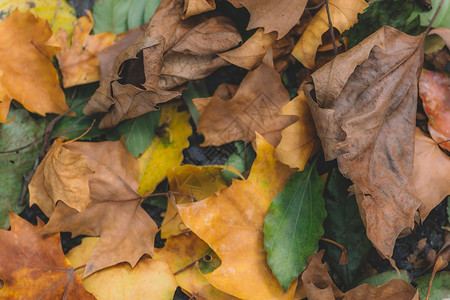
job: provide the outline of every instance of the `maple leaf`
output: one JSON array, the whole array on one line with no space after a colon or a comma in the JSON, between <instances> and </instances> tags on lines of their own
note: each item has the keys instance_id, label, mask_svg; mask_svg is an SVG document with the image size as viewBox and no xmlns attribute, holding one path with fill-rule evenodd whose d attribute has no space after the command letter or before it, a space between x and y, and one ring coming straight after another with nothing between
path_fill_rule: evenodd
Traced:
<instances>
[{"instance_id":1,"label":"maple leaf","mask_svg":"<svg viewBox=\"0 0 450 300\"><path fill-rule=\"evenodd\" d=\"M322 43L322 35L330 29L326 8L324 5L319 12L315 15L300 38L292 52L292 55L296 58L308 69L313 69L315 65L315 58L317 49ZM368 5L365 0L354 0L350 1L346 0L328 0L331 21L334 27L341 33L345 30L350 28L353 24L357 22L357 17L358 13L362 13Z\"/></svg>"},{"instance_id":2,"label":"maple leaf","mask_svg":"<svg viewBox=\"0 0 450 300\"><path fill-rule=\"evenodd\" d=\"M378 250L388 257L392 256L395 240L400 232L407 227L414 228L414 214L421 203L415 198L412 184L414 145L413 147L417 96L417 85L422 63L422 36L409 36L393 28L385 26L346 53L340 55L312 74L317 102L310 95L311 86L305 85L304 89L327 160L337 158L340 171L354 183L362 198L357 198L361 209L365 214L367 235Z\"/></svg>"},{"instance_id":3,"label":"maple leaf","mask_svg":"<svg viewBox=\"0 0 450 300\"><path fill-rule=\"evenodd\" d=\"M300 172L303 170L309 158L317 152L320 148L320 141L317 135L311 113L308 106L306 97L303 91L300 89L298 96L293 99L280 110L280 115L294 115L298 116L298 121L282 130L281 133L282 138L276 149L276 156L279 161L293 168L298 168Z\"/></svg>"},{"instance_id":4,"label":"maple leaf","mask_svg":"<svg viewBox=\"0 0 450 300\"><path fill-rule=\"evenodd\" d=\"M82 213L68 206L63 199L57 203L48 223L43 229L42 233L50 233L63 231L70 232L75 236L83 234L93 236L100 236L100 240L87 263L85 270L85 276L103 268L122 262L129 262L131 266L135 266L141 256L145 254L153 255L154 240L157 230L157 226L140 205L141 199L137 192L139 167L137 161L128 151L122 141L93 143L87 142L76 142L66 143L63 147L79 155L81 160L86 159L86 164L94 173L88 175L90 202ZM54 188L58 181L53 180L48 183ZM48 189L44 185L37 188Z\"/></svg>"},{"instance_id":5,"label":"maple leaf","mask_svg":"<svg viewBox=\"0 0 450 300\"><path fill-rule=\"evenodd\" d=\"M215 0L185 0L184 2L183 15L183 19L189 18L189 17L213 10L216 8Z\"/></svg>"},{"instance_id":6,"label":"maple leaf","mask_svg":"<svg viewBox=\"0 0 450 300\"><path fill-rule=\"evenodd\" d=\"M229 64L224 60L216 55L237 45L241 40L240 35L232 24L231 20L222 16L212 16L190 20L182 21L183 1L175 0L163 0L148 24L146 33L140 37L117 57L111 70L107 77L103 79L98 89L83 110L85 114L107 113L100 123L100 127L113 127L123 120L136 117L150 111L157 110L156 104L164 102L180 96L180 92L171 90L188 81L204 78L220 67Z\"/></svg>"},{"instance_id":7,"label":"maple leaf","mask_svg":"<svg viewBox=\"0 0 450 300\"><path fill-rule=\"evenodd\" d=\"M34 226L13 213L10 213L11 231L0 230L0 238L2 242L0 249L0 277L4 284L0 291L0 295L4 299L96 299L84 289L80 278L64 255L61 246L59 234L47 235L42 235L38 232L43 227L43 223L39 218L37 226Z\"/></svg>"},{"instance_id":8,"label":"maple leaf","mask_svg":"<svg viewBox=\"0 0 450 300\"><path fill-rule=\"evenodd\" d=\"M65 88L101 80L100 65L97 55L103 49L113 44L116 37L115 33L105 32L95 35L89 35L93 27L93 19L90 11L86 11L87 15L78 19L75 23L71 46L69 47L67 42L69 37L69 33L61 29L57 34L57 38L63 46L61 51L56 56L58 60L59 66L63 76L63 85Z\"/></svg>"},{"instance_id":9,"label":"maple leaf","mask_svg":"<svg viewBox=\"0 0 450 300\"><path fill-rule=\"evenodd\" d=\"M286 181L293 172L290 168L276 161L274 157L274 148L258 134L256 138L257 150L257 157L253 164L248 180L240 181L234 179L231 186L204 200L199 202L177 205L181 218L186 226L209 245L220 258L223 264L211 273L204 275L211 284L220 290L239 298L248 299L292 299L298 281L293 282L286 294L267 263L266 254L264 248L264 236L263 229L264 219L272 200L283 188Z\"/></svg>"},{"instance_id":10,"label":"maple leaf","mask_svg":"<svg viewBox=\"0 0 450 300\"><path fill-rule=\"evenodd\" d=\"M446 196L450 194L450 186L448 180L450 177L450 157L448 156L440 150L438 145L431 139L427 137L416 127L415 136L414 171L414 187L417 198L422 202L421 206L419 207L420 215L422 222L427 217L431 210L441 202Z\"/></svg>"},{"instance_id":11,"label":"maple leaf","mask_svg":"<svg viewBox=\"0 0 450 300\"><path fill-rule=\"evenodd\" d=\"M242 82L235 94L231 99L223 99L217 94L209 98L194 99L193 101L199 112L200 116L200 120L198 124L198 131L205 136L204 146L212 145L219 146L236 140L253 141L255 137L255 130L260 133L273 145L277 145L281 138L280 131L298 119L294 116L278 116L278 112L283 106L289 102L289 94L282 84L279 73L274 70L273 65L272 54L270 50L265 57L262 64L253 71L249 72ZM219 90L218 93L224 92Z\"/></svg>"},{"instance_id":12,"label":"maple leaf","mask_svg":"<svg viewBox=\"0 0 450 300\"><path fill-rule=\"evenodd\" d=\"M24 13L14 10L0 25L0 122L5 123L12 98L19 102L29 111L43 115L47 113L62 113L68 110L63 92L59 84L58 74L54 68L51 59L60 49L56 43L47 21L28 12Z\"/></svg>"},{"instance_id":13,"label":"maple leaf","mask_svg":"<svg viewBox=\"0 0 450 300\"><path fill-rule=\"evenodd\" d=\"M96 272L87 277L83 278L83 286L99 300L108 299L130 299L143 300L147 299L162 300L172 300L177 286L175 278L165 261L152 259L147 257L142 257L133 268L127 263L121 263ZM82 267L89 259L96 246L100 238L92 237L83 238L81 245L74 248L67 254L68 260L75 266L80 269L77 271L81 277L83 272Z\"/></svg>"}]
</instances>

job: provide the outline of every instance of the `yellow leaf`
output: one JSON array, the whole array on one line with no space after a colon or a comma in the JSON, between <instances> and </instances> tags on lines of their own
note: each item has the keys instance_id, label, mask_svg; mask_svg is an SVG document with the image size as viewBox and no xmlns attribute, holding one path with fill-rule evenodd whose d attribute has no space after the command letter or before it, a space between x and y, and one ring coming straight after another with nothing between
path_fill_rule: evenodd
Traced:
<instances>
[{"instance_id":1,"label":"yellow leaf","mask_svg":"<svg viewBox=\"0 0 450 300\"><path fill-rule=\"evenodd\" d=\"M221 265L211 273L204 275L213 286L231 295L244 299L292 299L297 285L297 280L293 281L287 292L284 291L267 263L266 252L264 246L264 235L263 230L264 218L273 199L284 187L285 183L294 170L275 160L274 155L275 149L258 134L256 138L257 150L257 157L252 167L248 180L234 180L231 186L204 200L194 203L176 205L184 224L209 245L222 261Z\"/></svg>"},{"instance_id":2,"label":"yellow leaf","mask_svg":"<svg viewBox=\"0 0 450 300\"><path fill-rule=\"evenodd\" d=\"M133 269L128 263L120 263L116 265L96 272L82 280L85 289L91 293L99 300L105 299L129 299L138 300L142 299L163 300L172 300L177 284L175 279L168 265L165 261L152 259L144 256ZM67 258L75 268L85 265L92 251L95 247L99 239L95 237L87 237L82 240L82 244L74 248L67 254ZM82 267L76 271L81 276L84 271Z\"/></svg>"},{"instance_id":3,"label":"yellow leaf","mask_svg":"<svg viewBox=\"0 0 450 300\"><path fill-rule=\"evenodd\" d=\"M185 0L184 2L183 17L182 15L183 20L192 16L200 14L209 11L213 10L217 7L214 0Z\"/></svg>"},{"instance_id":4,"label":"yellow leaf","mask_svg":"<svg viewBox=\"0 0 450 300\"><path fill-rule=\"evenodd\" d=\"M182 150L189 146L188 138L192 133L192 129L189 123L190 115L187 110L178 111L184 103L173 103L162 106L161 115L159 124L161 129L165 130L162 136L156 136L149 147L138 159L140 170L140 177L138 193L143 196L151 194L159 183L166 177L166 173L168 169L180 165L183 159Z\"/></svg>"},{"instance_id":5,"label":"yellow leaf","mask_svg":"<svg viewBox=\"0 0 450 300\"><path fill-rule=\"evenodd\" d=\"M89 35L93 27L93 20L91 12L87 10L87 16L82 17L76 21L70 49L67 42L69 35L66 31L60 30L57 35L61 45L64 45L61 51L56 55L63 77L63 84L65 88L97 81L101 79L100 63L97 54L104 49L112 45L116 39L116 35L107 31L96 35Z\"/></svg>"},{"instance_id":6,"label":"yellow leaf","mask_svg":"<svg viewBox=\"0 0 450 300\"><path fill-rule=\"evenodd\" d=\"M320 148L320 141L316 133L311 113L308 106L306 97L303 91L299 90L299 95L282 108L280 112L281 115L295 115L299 117L298 121L281 131L282 138L280 143L276 149L276 155L277 159L292 168L298 168L300 172L303 170L309 158L317 152Z\"/></svg>"},{"instance_id":7,"label":"yellow leaf","mask_svg":"<svg viewBox=\"0 0 450 300\"><path fill-rule=\"evenodd\" d=\"M52 31L56 34L61 27L63 29L71 35L73 29L73 25L76 20L76 10L68 4L66 0L0 0L0 12L2 16L8 15L17 8L21 12L30 12L44 19L46 19L51 26Z\"/></svg>"},{"instance_id":8,"label":"yellow leaf","mask_svg":"<svg viewBox=\"0 0 450 300\"><path fill-rule=\"evenodd\" d=\"M222 170L228 170L241 176L239 172L232 166L224 166L214 165L204 166L185 165L167 170L167 175L170 187L170 191L186 194L195 197L197 201L205 199L221 189L227 187L226 182L222 177ZM161 237L166 239L172 235L177 235L189 230L187 228L182 222L174 205L169 200L167 209L161 228ZM175 204L188 203L193 202L193 199L187 196L179 195L174 195Z\"/></svg>"},{"instance_id":9,"label":"yellow leaf","mask_svg":"<svg viewBox=\"0 0 450 300\"><path fill-rule=\"evenodd\" d=\"M315 58L317 49L322 43L322 34L329 30L329 24L325 5L323 6L319 12L315 15L300 38L292 52L293 56L309 69L313 69L315 65ZM362 13L368 5L365 0L329 0L329 5L330 17L334 28L335 28L341 33L350 28L353 24L357 22L357 17L358 13Z\"/></svg>"},{"instance_id":10,"label":"yellow leaf","mask_svg":"<svg viewBox=\"0 0 450 300\"><path fill-rule=\"evenodd\" d=\"M65 96L59 84L58 74L54 68L51 59L61 48L49 45L52 36L52 32L47 21L29 13L21 13L15 9L0 25L0 83L2 92L0 92L0 122L5 122L6 120L11 100L15 99L31 112L43 115L47 113L62 113L69 109L65 101Z\"/></svg>"}]
</instances>

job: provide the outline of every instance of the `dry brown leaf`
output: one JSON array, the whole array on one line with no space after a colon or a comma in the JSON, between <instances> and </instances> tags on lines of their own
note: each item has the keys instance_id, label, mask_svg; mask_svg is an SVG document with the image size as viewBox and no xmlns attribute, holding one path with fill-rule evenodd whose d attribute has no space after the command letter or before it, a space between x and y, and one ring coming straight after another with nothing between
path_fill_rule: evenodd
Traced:
<instances>
[{"instance_id":1,"label":"dry brown leaf","mask_svg":"<svg viewBox=\"0 0 450 300\"><path fill-rule=\"evenodd\" d=\"M375 286L368 284L364 284L360 285L353 289L345 293L343 300L382 300L386 299L407 300L412 300L416 293L416 289L411 285L407 282L402 279L396 278L389 281L381 286Z\"/></svg>"},{"instance_id":2,"label":"dry brown leaf","mask_svg":"<svg viewBox=\"0 0 450 300\"><path fill-rule=\"evenodd\" d=\"M154 238L157 231L157 226L140 205L141 197L137 194L139 167L137 161L128 151L122 141L93 143L87 142L75 142L64 144L63 147L85 158L87 166L95 173L88 174L90 195L90 202L83 212L79 212L65 204L63 199L57 204L49 221L42 231L44 233L50 233L63 231L71 232L73 236L81 235L100 236L100 240L92 254L87 264L84 275L86 276L96 271L121 262L129 262L132 267L136 265L141 256L145 254L153 255Z\"/></svg>"},{"instance_id":3,"label":"dry brown leaf","mask_svg":"<svg viewBox=\"0 0 450 300\"><path fill-rule=\"evenodd\" d=\"M168 91L188 81L204 78L218 68L229 63L217 56L217 53L224 52L237 45L242 39L229 18L220 16L204 15L192 17L182 22L183 6L183 0L163 0L150 21L145 34L137 38L133 44L119 54L115 61L112 69L101 83L99 88L82 111L87 114L107 113L100 123L100 127L111 127L126 119L133 118L157 109L156 105L180 96L178 91Z\"/></svg>"},{"instance_id":4,"label":"dry brown leaf","mask_svg":"<svg viewBox=\"0 0 450 300\"><path fill-rule=\"evenodd\" d=\"M213 145L217 146L238 140L249 141L253 141L255 137L255 131L259 132L267 140L273 145L277 145L281 139L280 131L294 122L298 118L294 116L279 116L278 113L281 108L289 102L289 95L282 83L279 74L274 70L273 65L272 54L270 50L265 57L263 63L256 69L248 73L246 77L242 80L241 84L235 95L230 100L221 98L216 95L209 98L201 98L192 100L200 113L200 120L198 124L198 131L205 136L204 146Z\"/></svg>"},{"instance_id":5,"label":"dry brown leaf","mask_svg":"<svg viewBox=\"0 0 450 300\"><path fill-rule=\"evenodd\" d=\"M68 44L69 34L60 28L57 37L63 47L61 51L56 56L58 60L59 66L63 76L63 85L65 88L97 81L101 80L100 63L96 55L105 48L112 45L116 38L115 34L108 32L103 32L96 35L90 35L94 22L91 12L87 10L87 15L80 18L75 22L71 46L69 49Z\"/></svg>"},{"instance_id":6,"label":"dry brown leaf","mask_svg":"<svg viewBox=\"0 0 450 300\"><path fill-rule=\"evenodd\" d=\"M213 10L216 8L215 0L184 0L183 19L189 18L189 17Z\"/></svg>"},{"instance_id":7,"label":"dry brown leaf","mask_svg":"<svg viewBox=\"0 0 450 300\"><path fill-rule=\"evenodd\" d=\"M238 2L244 6L250 12L250 20L246 30L256 29L255 28L263 27L265 33L277 32L277 39L280 39L285 36L294 25L296 25L303 13L308 1L306 0L238 0Z\"/></svg>"},{"instance_id":8,"label":"dry brown leaf","mask_svg":"<svg viewBox=\"0 0 450 300\"><path fill-rule=\"evenodd\" d=\"M450 194L450 186L449 182L450 174L450 157L446 155L432 139L427 137L416 127L415 136L414 172L414 187L417 198L422 202L421 206L419 207L420 215L422 222L427 217L431 210L441 202L446 196Z\"/></svg>"},{"instance_id":9,"label":"dry brown leaf","mask_svg":"<svg viewBox=\"0 0 450 300\"><path fill-rule=\"evenodd\" d=\"M29 111L43 116L47 113L56 113L61 114L69 109L65 101L65 96L59 84L58 74L51 61L52 57L61 49L54 36L47 21L31 13L14 10L9 16L0 23L0 123L5 123L12 98L18 101Z\"/></svg>"},{"instance_id":10,"label":"dry brown leaf","mask_svg":"<svg viewBox=\"0 0 450 300\"><path fill-rule=\"evenodd\" d=\"M414 135L417 98L417 88L423 57L422 36L409 36L393 28L385 26L346 53L339 55L332 61L313 73L317 103L310 95L311 86L305 85L305 92L327 160L337 158L340 171L351 180L363 194L362 209L365 213L367 234L372 243L386 256L391 257L395 241L400 232L405 228L414 226L414 215L420 203L415 197L412 185L414 149Z\"/></svg>"}]
</instances>

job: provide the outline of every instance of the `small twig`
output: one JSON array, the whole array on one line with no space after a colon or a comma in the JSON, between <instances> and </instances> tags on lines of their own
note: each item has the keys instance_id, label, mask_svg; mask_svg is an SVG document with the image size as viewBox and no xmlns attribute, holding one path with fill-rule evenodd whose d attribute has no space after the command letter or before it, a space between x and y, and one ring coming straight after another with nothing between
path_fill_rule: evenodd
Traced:
<instances>
[{"instance_id":1,"label":"small twig","mask_svg":"<svg viewBox=\"0 0 450 300\"><path fill-rule=\"evenodd\" d=\"M332 23L329 9L328 0L325 0L325 5L327 13L329 25L329 28L332 40L334 52L334 55L337 56L338 54L335 37L334 35L334 31Z\"/></svg>"},{"instance_id":2,"label":"small twig","mask_svg":"<svg viewBox=\"0 0 450 300\"><path fill-rule=\"evenodd\" d=\"M436 145L444 144L445 143L450 142L450 139L449 139L436 143Z\"/></svg>"},{"instance_id":3,"label":"small twig","mask_svg":"<svg viewBox=\"0 0 450 300\"><path fill-rule=\"evenodd\" d=\"M50 24L50 27L52 27L54 23L54 22L56 19L58 12L59 11L62 0L59 0L57 4L57 5L54 16Z\"/></svg>"},{"instance_id":4,"label":"small twig","mask_svg":"<svg viewBox=\"0 0 450 300\"><path fill-rule=\"evenodd\" d=\"M445 0L441 0L439 5L430 22L426 28L424 32L425 33L424 36L426 36L430 30L432 25L436 18L439 12L444 1Z\"/></svg>"},{"instance_id":5,"label":"small twig","mask_svg":"<svg viewBox=\"0 0 450 300\"><path fill-rule=\"evenodd\" d=\"M325 1L324 1L320 3L315 6L311 7L306 7L305 10L314 10L319 8L324 5Z\"/></svg>"},{"instance_id":6,"label":"small twig","mask_svg":"<svg viewBox=\"0 0 450 300\"><path fill-rule=\"evenodd\" d=\"M43 138L43 136L40 136L28 144L24 146L17 148L9 150L4 151L0 151L0 154L6 154L15 152L20 151L27 148L31 146Z\"/></svg>"},{"instance_id":7,"label":"small twig","mask_svg":"<svg viewBox=\"0 0 450 300\"><path fill-rule=\"evenodd\" d=\"M204 256L196 260L182 268L177 271L173 273L174 275L175 276L180 273L191 267L197 263L198 262L202 260L206 262L210 262L212 259L213 258L209 255L204 255Z\"/></svg>"},{"instance_id":8,"label":"small twig","mask_svg":"<svg viewBox=\"0 0 450 300\"><path fill-rule=\"evenodd\" d=\"M74 268L74 271L76 271L82 268L85 268L86 267L86 263L85 265L82 265L76 268Z\"/></svg>"},{"instance_id":9,"label":"small twig","mask_svg":"<svg viewBox=\"0 0 450 300\"><path fill-rule=\"evenodd\" d=\"M194 196L178 192L170 191L169 192L161 193L157 193L142 197L142 198L146 198L158 196L164 196L169 197L170 195L171 194L183 196L189 197L189 198L193 199L194 202L197 202L197 200Z\"/></svg>"}]
</instances>

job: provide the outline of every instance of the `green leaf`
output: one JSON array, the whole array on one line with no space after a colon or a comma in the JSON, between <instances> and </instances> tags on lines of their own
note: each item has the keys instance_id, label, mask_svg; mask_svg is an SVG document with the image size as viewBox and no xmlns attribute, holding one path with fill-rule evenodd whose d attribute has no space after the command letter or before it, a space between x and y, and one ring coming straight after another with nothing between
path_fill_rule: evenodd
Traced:
<instances>
[{"instance_id":1,"label":"green leaf","mask_svg":"<svg viewBox=\"0 0 450 300\"><path fill-rule=\"evenodd\" d=\"M407 282L411 281L410 280L408 276L408 274L406 270L401 270L399 275L396 270L393 270L391 271L384 272L368 278L360 282L358 285L364 284L365 283L370 284L375 286L379 286L383 285L389 281L396 278L402 279Z\"/></svg>"},{"instance_id":2,"label":"green leaf","mask_svg":"<svg viewBox=\"0 0 450 300\"><path fill-rule=\"evenodd\" d=\"M447 218L450 224L450 196L447 196L446 201L447 199Z\"/></svg>"},{"instance_id":3,"label":"green leaf","mask_svg":"<svg viewBox=\"0 0 450 300\"><path fill-rule=\"evenodd\" d=\"M441 271L436 274L433 280L432 287L431 286L430 296L429 300L439 300L444 299L449 297L450 293L450 271ZM417 284L417 289L419 293L421 299L425 299L431 277L431 273L415 280Z\"/></svg>"},{"instance_id":4,"label":"green leaf","mask_svg":"<svg viewBox=\"0 0 450 300\"><path fill-rule=\"evenodd\" d=\"M94 5L93 9L94 27L93 29L95 34L107 31L112 32L118 34L122 33L128 30L127 21L128 17L128 13L132 0L97 0Z\"/></svg>"},{"instance_id":5,"label":"green leaf","mask_svg":"<svg viewBox=\"0 0 450 300\"><path fill-rule=\"evenodd\" d=\"M203 255L198 264L200 270L202 274L207 274L211 273L221 265L222 261L212 249L208 249Z\"/></svg>"},{"instance_id":6,"label":"green leaf","mask_svg":"<svg viewBox=\"0 0 450 300\"><path fill-rule=\"evenodd\" d=\"M348 47L352 48L377 30L386 25L390 26L409 34L418 34L420 28L418 19L410 18L411 15L415 7L413 2L401 0L376 0L371 2L364 12L364 13L358 15L358 22L351 28L343 33L343 36L348 36Z\"/></svg>"},{"instance_id":7,"label":"green leaf","mask_svg":"<svg viewBox=\"0 0 450 300\"><path fill-rule=\"evenodd\" d=\"M409 21L419 16L420 20L420 26L428 26L436 11L440 4L441 0L431 0L432 9L428 11L422 11L420 7L416 5L413 12L408 20ZM441 27L445 27L450 28L450 17L449 19L450 11L450 0L443 0L442 6L431 27L434 28Z\"/></svg>"},{"instance_id":8,"label":"green leaf","mask_svg":"<svg viewBox=\"0 0 450 300\"><path fill-rule=\"evenodd\" d=\"M339 265L339 261L341 256L341 250L337 247L329 243L325 243L327 259L331 267L339 276L344 282L347 288L354 287L355 283L359 280L360 271L366 260L371 244L366 235L365 228L359 213L359 209L354 195L349 197L348 187L351 185L351 181L347 180L336 168L330 172L327 184L324 193L325 204L327 212L327 217L324 223L325 232L324 237L339 243L347 249L348 253L348 265Z\"/></svg>"},{"instance_id":9,"label":"green leaf","mask_svg":"<svg viewBox=\"0 0 450 300\"><path fill-rule=\"evenodd\" d=\"M226 165L235 167L242 175L246 170L250 169L252 164L256 157L256 154L250 143L246 148L244 142L238 141L234 143L237 150L232 154L228 158L225 164ZM229 181L235 178L240 177L237 174L228 170L222 170L222 176L224 180Z\"/></svg>"},{"instance_id":10,"label":"green leaf","mask_svg":"<svg viewBox=\"0 0 450 300\"><path fill-rule=\"evenodd\" d=\"M211 96L207 90L205 80L202 80L197 83L193 82L195 81L190 81L188 84L188 88L182 92L182 96L187 106L193 120L196 126L198 126L198 123L200 118L199 113L192 100L196 98L206 98Z\"/></svg>"},{"instance_id":11,"label":"green leaf","mask_svg":"<svg viewBox=\"0 0 450 300\"><path fill-rule=\"evenodd\" d=\"M304 270L307 264L307 260L318 248L318 242L324 231L322 226L326 213L322 196L323 184L321 179L318 174L314 162L301 172L295 173L287 182L283 190L275 197L270 206L264 222L264 242L267 253L268 263L284 290L287 290L293 279L298 277L300 273Z\"/></svg>"},{"instance_id":12,"label":"green leaf","mask_svg":"<svg viewBox=\"0 0 450 300\"><path fill-rule=\"evenodd\" d=\"M109 132L107 138L110 140L119 140L123 134L125 140L126 146L133 156L137 157L145 151L150 145L155 135L155 130L158 126L159 121L160 117L160 111L153 111L140 116L136 118L127 120L121 123L113 129L113 131Z\"/></svg>"},{"instance_id":13,"label":"green leaf","mask_svg":"<svg viewBox=\"0 0 450 300\"><path fill-rule=\"evenodd\" d=\"M0 154L0 228L5 229L9 228L9 222L8 211L12 211L16 213L20 213L24 206L18 204L22 191L24 181L23 176L33 169L35 163L43 141L41 140L22 150L11 153ZM15 109L11 108L9 112L8 119L16 118L8 124L0 124L0 151L5 151L15 149L29 144L39 137L43 135L46 125L46 120L42 118L38 120L33 119L27 111L23 109Z\"/></svg>"},{"instance_id":14,"label":"green leaf","mask_svg":"<svg viewBox=\"0 0 450 300\"><path fill-rule=\"evenodd\" d=\"M153 15L162 0L147 0L145 7L144 14L144 23L147 23Z\"/></svg>"},{"instance_id":15,"label":"green leaf","mask_svg":"<svg viewBox=\"0 0 450 300\"><path fill-rule=\"evenodd\" d=\"M128 13L128 19L127 26L128 24L128 29L132 29L137 27L145 23L144 17L146 2L146 0L132 0Z\"/></svg>"}]
</instances>

